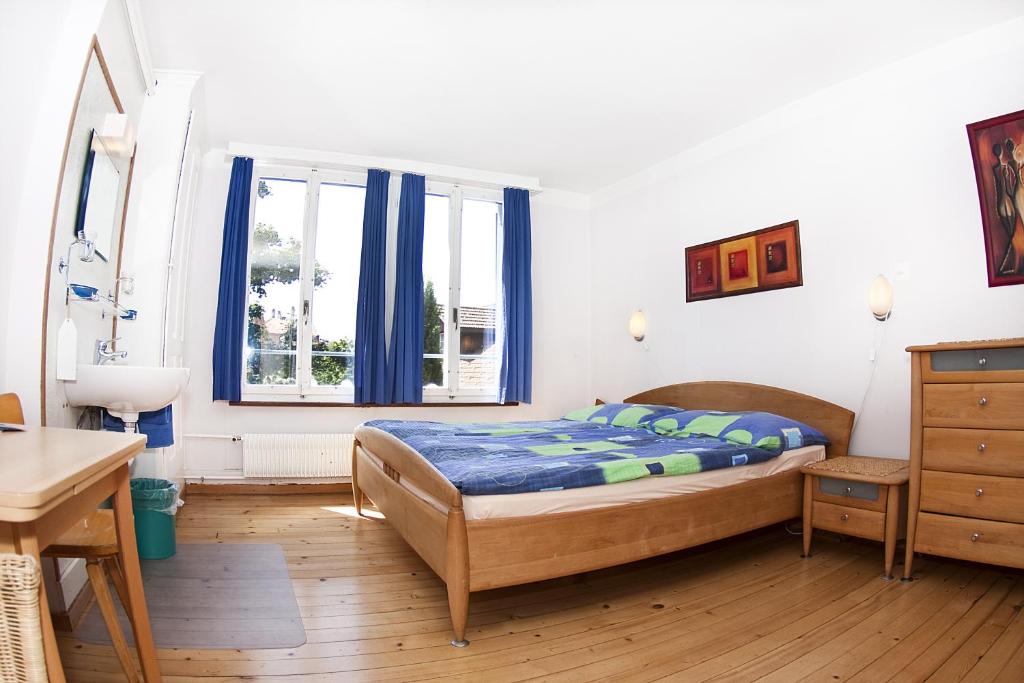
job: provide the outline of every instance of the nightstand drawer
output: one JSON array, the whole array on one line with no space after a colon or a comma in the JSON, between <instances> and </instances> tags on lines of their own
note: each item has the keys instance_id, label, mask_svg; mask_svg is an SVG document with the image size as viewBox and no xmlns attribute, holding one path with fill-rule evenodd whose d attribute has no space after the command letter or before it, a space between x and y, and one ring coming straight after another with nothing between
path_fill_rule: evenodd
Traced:
<instances>
[{"instance_id":1,"label":"nightstand drawer","mask_svg":"<svg viewBox=\"0 0 1024 683\"><path fill-rule=\"evenodd\" d=\"M922 470L920 508L925 511L1012 522L1024 522L1024 479L1004 477L956 473Z\"/></svg>"},{"instance_id":2,"label":"nightstand drawer","mask_svg":"<svg viewBox=\"0 0 1024 683\"><path fill-rule=\"evenodd\" d=\"M923 386L923 425L929 427L965 427L999 429L1024 429L1024 383L978 383L974 384L927 384Z\"/></svg>"},{"instance_id":3,"label":"nightstand drawer","mask_svg":"<svg viewBox=\"0 0 1024 683\"><path fill-rule=\"evenodd\" d=\"M925 428L923 439L923 469L1017 477L1024 477L1024 431L935 428Z\"/></svg>"},{"instance_id":4,"label":"nightstand drawer","mask_svg":"<svg viewBox=\"0 0 1024 683\"><path fill-rule=\"evenodd\" d=\"M883 487L877 484L854 481L849 481L833 477L815 476L812 496L814 500L841 506L848 506L877 511L884 512L886 504L885 496L882 492Z\"/></svg>"},{"instance_id":5,"label":"nightstand drawer","mask_svg":"<svg viewBox=\"0 0 1024 683\"><path fill-rule=\"evenodd\" d=\"M884 540L885 513L876 511L815 501L812 508L812 527L874 540Z\"/></svg>"},{"instance_id":6,"label":"nightstand drawer","mask_svg":"<svg viewBox=\"0 0 1024 683\"><path fill-rule=\"evenodd\" d=\"M1024 526L1017 524L948 516L923 512L918 515L915 551L974 561L1024 568Z\"/></svg>"},{"instance_id":7,"label":"nightstand drawer","mask_svg":"<svg viewBox=\"0 0 1024 683\"><path fill-rule=\"evenodd\" d=\"M850 481L822 476L818 477L819 489L822 493L834 496L843 496L857 498L862 500L873 501L878 500L880 487L876 484L854 481Z\"/></svg>"}]
</instances>

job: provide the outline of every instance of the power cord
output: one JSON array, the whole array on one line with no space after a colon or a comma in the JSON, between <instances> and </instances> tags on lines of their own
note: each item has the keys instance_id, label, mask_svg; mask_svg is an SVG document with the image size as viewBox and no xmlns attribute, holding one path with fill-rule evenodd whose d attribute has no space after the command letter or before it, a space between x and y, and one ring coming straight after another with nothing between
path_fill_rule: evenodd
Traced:
<instances>
[{"instance_id":1,"label":"power cord","mask_svg":"<svg viewBox=\"0 0 1024 683\"><path fill-rule=\"evenodd\" d=\"M867 384L858 407L851 430L851 438L855 431L857 426L863 414L868 396L871 390L879 361L879 354L883 346L887 327L887 322L892 314L891 310L885 320L881 322L881 330L875 333L876 341L872 350L872 365Z\"/></svg>"}]
</instances>

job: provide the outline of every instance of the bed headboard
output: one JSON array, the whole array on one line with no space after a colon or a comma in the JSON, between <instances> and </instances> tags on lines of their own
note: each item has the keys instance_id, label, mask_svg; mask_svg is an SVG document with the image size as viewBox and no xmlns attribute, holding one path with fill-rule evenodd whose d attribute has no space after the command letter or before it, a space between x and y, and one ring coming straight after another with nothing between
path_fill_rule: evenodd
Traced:
<instances>
[{"instance_id":1,"label":"bed headboard","mask_svg":"<svg viewBox=\"0 0 1024 683\"><path fill-rule=\"evenodd\" d=\"M627 398L623 402L667 405L690 409L707 409L727 411L758 411L771 412L797 420L817 429L827 436L832 443L827 450L828 456L833 457L847 454L854 420L854 412L835 404L807 395L771 386L727 381L706 381L671 385L655 388Z\"/></svg>"}]
</instances>

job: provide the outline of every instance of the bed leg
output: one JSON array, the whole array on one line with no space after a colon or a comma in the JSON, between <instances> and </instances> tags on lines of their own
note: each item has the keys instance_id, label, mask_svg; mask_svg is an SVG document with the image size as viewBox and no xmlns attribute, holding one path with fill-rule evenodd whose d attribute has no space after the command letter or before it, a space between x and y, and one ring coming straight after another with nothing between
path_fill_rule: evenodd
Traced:
<instances>
[{"instance_id":1,"label":"bed leg","mask_svg":"<svg viewBox=\"0 0 1024 683\"><path fill-rule=\"evenodd\" d=\"M465 637L468 618L469 592L468 539L464 511L459 507L452 507L448 512L446 540L446 579L448 599L453 631L452 646L462 648L470 643Z\"/></svg>"},{"instance_id":2,"label":"bed leg","mask_svg":"<svg viewBox=\"0 0 1024 683\"><path fill-rule=\"evenodd\" d=\"M351 480L353 496L354 506L355 511L358 516L362 516L363 495L358 485L357 468L357 454L360 444L358 440L354 440L352 456L352 475Z\"/></svg>"}]
</instances>

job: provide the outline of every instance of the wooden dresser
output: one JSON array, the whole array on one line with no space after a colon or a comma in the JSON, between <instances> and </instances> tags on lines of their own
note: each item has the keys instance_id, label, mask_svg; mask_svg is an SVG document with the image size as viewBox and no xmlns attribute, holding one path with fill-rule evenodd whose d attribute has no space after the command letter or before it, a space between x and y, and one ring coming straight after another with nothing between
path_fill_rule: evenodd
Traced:
<instances>
[{"instance_id":1,"label":"wooden dresser","mask_svg":"<svg viewBox=\"0 0 1024 683\"><path fill-rule=\"evenodd\" d=\"M908 347L912 354L911 449L909 503L904 580L911 578L913 553L917 552L1014 567L1024 568L1024 338Z\"/></svg>"}]
</instances>

